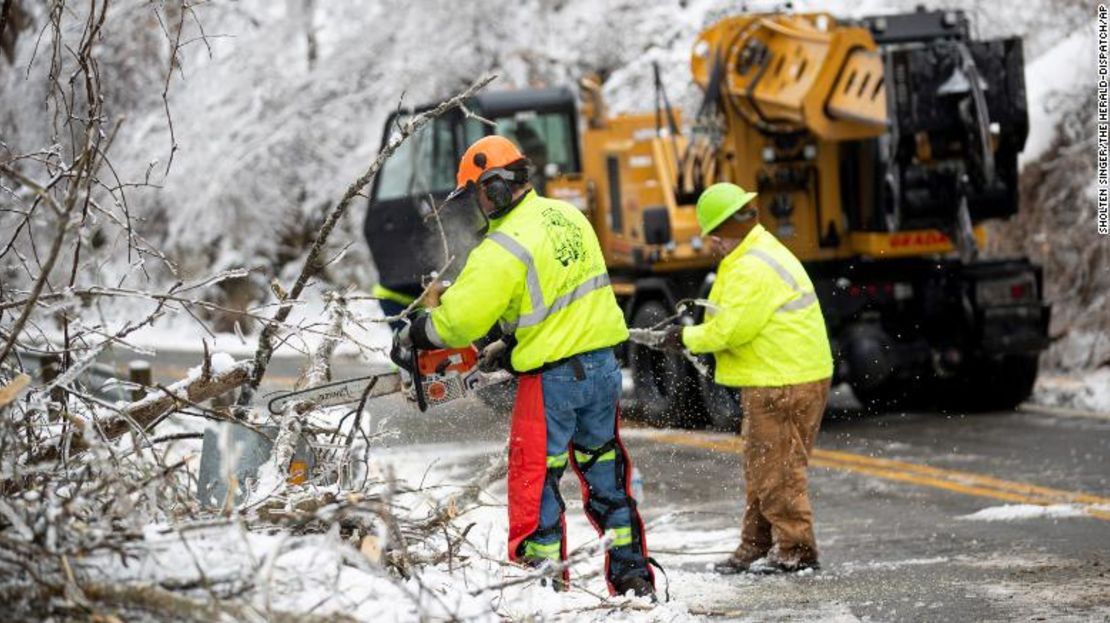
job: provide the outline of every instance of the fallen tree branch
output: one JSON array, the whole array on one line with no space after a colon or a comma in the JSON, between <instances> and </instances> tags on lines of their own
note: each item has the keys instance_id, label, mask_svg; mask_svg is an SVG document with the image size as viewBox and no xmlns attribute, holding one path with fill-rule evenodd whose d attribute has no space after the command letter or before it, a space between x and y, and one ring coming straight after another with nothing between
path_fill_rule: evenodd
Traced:
<instances>
[{"instance_id":1,"label":"fallen tree branch","mask_svg":"<svg viewBox=\"0 0 1110 623\"><path fill-rule=\"evenodd\" d=\"M210 378L188 378L173 384L161 393L148 396L123 408L118 416L101 423L99 427L105 439L110 441L117 438L132 428L146 430L183 402L198 403L225 394L249 380L252 363L248 361L242 361ZM34 463L56 460L60 455L59 446L51 446L38 455L31 458L28 463ZM71 454L85 450L90 446L83 431L76 431L69 448Z\"/></svg>"},{"instance_id":2,"label":"fallen tree branch","mask_svg":"<svg viewBox=\"0 0 1110 623\"><path fill-rule=\"evenodd\" d=\"M289 403L282 411L279 423L279 431L275 439L268 466L264 468L270 471L271 480L277 480L272 484L279 490L287 480L279 475L287 474L290 463L295 453L298 440L301 436L307 416L312 410L308 404L302 401ZM343 334L343 330L346 307L342 297L336 297L329 300L328 311L330 319L328 331L321 345L314 353L305 376L305 388L311 388L321 384L327 379L332 354ZM268 478L262 477L259 486Z\"/></svg>"},{"instance_id":3,"label":"fallen tree branch","mask_svg":"<svg viewBox=\"0 0 1110 623\"><path fill-rule=\"evenodd\" d=\"M26 374L21 374L5 385L0 385L0 408L1 408L16 400L22 392L30 383L30 377Z\"/></svg>"}]
</instances>

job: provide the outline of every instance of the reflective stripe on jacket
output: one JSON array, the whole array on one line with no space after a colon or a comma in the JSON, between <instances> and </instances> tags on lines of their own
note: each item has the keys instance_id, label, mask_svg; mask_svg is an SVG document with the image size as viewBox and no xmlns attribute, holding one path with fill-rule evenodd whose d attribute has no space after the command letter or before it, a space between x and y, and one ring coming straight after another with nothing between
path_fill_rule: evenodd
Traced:
<instances>
[{"instance_id":1,"label":"reflective stripe on jacket","mask_svg":"<svg viewBox=\"0 0 1110 623\"><path fill-rule=\"evenodd\" d=\"M392 301L404 306L409 305L417 298L398 291L390 289L380 283L373 286L371 294L378 299Z\"/></svg>"},{"instance_id":2,"label":"reflective stripe on jacket","mask_svg":"<svg viewBox=\"0 0 1110 623\"><path fill-rule=\"evenodd\" d=\"M485 335L498 320L509 334L515 332L517 343L510 358L514 369L520 373L584 352L619 344L629 337L622 312L613 293L598 240L587 218L571 204L539 196L533 190L506 216L491 223L489 234L469 255L460 276L442 296L440 306L432 310L427 336L434 343L459 348Z\"/></svg>"},{"instance_id":3,"label":"reflective stripe on jacket","mask_svg":"<svg viewBox=\"0 0 1110 623\"><path fill-rule=\"evenodd\" d=\"M716 360L716 382L730 386L780 386L811 382L832 376L833 365L826 327L813 285L801 264L786 247L760 225L756 225L740 244L721 263L708 299L716 306L707 310L705 323L683 329L683 343L694 353L713 353Z\"/></svg>"}]
</instances>

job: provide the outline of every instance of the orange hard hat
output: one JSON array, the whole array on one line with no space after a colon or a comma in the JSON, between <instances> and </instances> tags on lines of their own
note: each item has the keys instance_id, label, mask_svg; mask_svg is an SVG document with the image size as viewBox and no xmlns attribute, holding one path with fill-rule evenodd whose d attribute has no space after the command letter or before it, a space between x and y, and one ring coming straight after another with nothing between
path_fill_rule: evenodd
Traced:
<instances>
[{"instance_id":1,"label":"orange hard hat","mask_svg":"<svg viewBox=\"0 0 1110 623\"><path fill-rule=\"evenodd\" d=\"M459 189L465 188L471 182L477 183L484 172L495 169L504 169L523 161L525 157L515 144L505 137L496 135L490 135L475 141L466 151L461 159L457 173L457 185Z\"/></svg>"}]
</instances>

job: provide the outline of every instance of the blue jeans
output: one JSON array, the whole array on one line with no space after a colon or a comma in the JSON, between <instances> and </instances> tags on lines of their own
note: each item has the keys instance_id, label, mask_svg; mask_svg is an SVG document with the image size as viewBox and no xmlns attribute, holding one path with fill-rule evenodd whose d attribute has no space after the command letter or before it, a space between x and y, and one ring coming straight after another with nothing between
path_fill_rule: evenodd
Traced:
<instances>
[{"instance_id":1,"label":"blue jeans","mask_svg":"<svg viewBox=\"0 0 1110 623\"><path fill-rule=\"evenodd\" d=\"M626 473L628 458L616 439L616 414L622 383L620 368L612 349L607 348L576 356L580 369L570 362L542 373L543 398L546 423L546 450L548 457L548 476L541 499L539 530L530 541L541 544L559 543L563 537L561 527L564 504L557 488L565 466L572 462L583 473L588 489L586 511L599 529L604 530L611 540L610 550L610 578L621 578L631 573L646 574L646 565L642 551L639 516L627 492Z\"/></svg>"}]
</instances>

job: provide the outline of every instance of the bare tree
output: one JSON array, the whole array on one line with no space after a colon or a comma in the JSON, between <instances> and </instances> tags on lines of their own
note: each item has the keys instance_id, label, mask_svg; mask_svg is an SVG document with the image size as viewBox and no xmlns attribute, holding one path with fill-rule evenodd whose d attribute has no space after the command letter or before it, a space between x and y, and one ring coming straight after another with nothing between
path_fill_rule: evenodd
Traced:
<instances>
[{"instance_id":1,"label":"bare tree","mask_svg":"<svg viewBox=\"0 0 1110 623\"><path fill-rule=\"evenodd\" d=\"M327 262L322 249L337 222L403 140L489 83L492 77L480 79L439 107L409 120L330 209L289 292L274 283L276 302L247 312L264 325L254 359L230 363L206 355L194 372L170 385L145 387L146 398L130 403L110 401L84 380L108 348L143 350L129 343L129 335L167 313L222 309L203 296L216 284L246 275L240 268L156 289L109 285L86 279L91 245L108 228L127 243L119 247L137 272L153 261L174 277L176 267L136 229L125 193L148 182L118 179L110 155L125 118L109 118L100 53L113 16L109 0L80 4L52 0L43 10L40 75L50 85L43 113L54 139L26 153L0 142L0 258L7 271L0 283L0 579L0 597L14 618L64 618L111 617L208 621L215 619L316 620L314 613L285 611L270 602L284 548L244 553L231 571L214 571L205 548L214 530L225 538L278 528L291 539L336 533L343 541L326 546L343 565L382 578L418 610L432 604L450 618L455 607L419 580L421 566L448 562L454 569L473 547L458 519L483 503L482 492L505 471L501 460L459 493L420 512L412 501L434 499L433 493L397 480L387 468L370 468L370 435L350 412L322 411L307 405L282 414L272 465L283 485L270 494L252 496L248 506L207 509L194 499L196 472L181 444L197 443L196 428L156 435L160 422L217 421L262 432L264 416L249 409L251 392L262 381L276 341L294 336L315 344L306 382L313 385L329 378L329 359L350 325L373 321L352 314L342 293L333 296L323 325L295 326L288 322L289 311ZM181 47L206 37L195 10L203 1L152 3L169 50L161 97L171 137L165 175L177 149L168 95L181 66ZM304 484L288 483L289 448L301 438L312 444L342 438L340 459L364 465L358 483L341 482L335 472L314 472ZM127 575L116 562L157 559L159 537L172 542L175 561L162 567L155 582ZM92 323L87 308L105 300L144 301L150 309L127 318ZM246 385L237 418L209 400ZM30 360L57 360L57 369L48 381ZM10 1L3 4L6 30Z\"/></svg>"}]
</instances>

